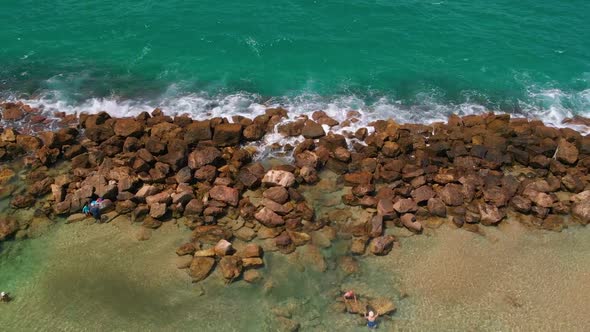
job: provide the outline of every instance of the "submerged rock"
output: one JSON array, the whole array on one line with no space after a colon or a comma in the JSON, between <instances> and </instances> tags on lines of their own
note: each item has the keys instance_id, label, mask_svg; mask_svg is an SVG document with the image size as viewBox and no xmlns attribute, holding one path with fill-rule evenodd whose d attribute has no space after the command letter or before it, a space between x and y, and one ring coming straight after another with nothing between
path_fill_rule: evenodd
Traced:
<instances>
[{"instance_id":1,"label":"submerged rock","mask_svg":"<svg viewBox=\"0 0 590 332\"><path fill-rule=\"evenodd\" d=\"M353 237L352 240L350 251L353 255L362 255L365 253L366 245L368 241L368 237L364 237L360 236L362 237Z\"/></svg>"},{"instance_id":2,"label":"submerged rock","mask_svg":"<svg viewBox=\"0 0 590 332\"><path fill-rule=\"evenodd\" d=\"M249 283L255 283L261 280L262 279L262 275L261 274L258 270L251 269L247 270L243 273L243 280Z\"/></svg>"},{"instance_id":3,"label":"submerged rock","mask_svg":"<svg viewBox=\"0 0 590 332\"><path fill-rule=\"evenodd\" d=\"M209 274L213 268L215 264L215 259L210 257L194 257L190 265L189 270L189 274L192 278L194 283L202 280L206 278Z\"/></svg>"},{"instance_id":4,"label":"submerged rock","mask_svg":"<svg viewBox=\"0 0 590 332\"><path fill-rule=\"evenodd\" d=\"M89 218L86 214L82 213L76 213L71 215L66 219L66 223L73 223L81 221L87 218Z\"/></svg>"},{"instance_id":5,"label":"submerged rock","mask_svg":"<svg viewBox=\"0 0 590 332\"><path fill-rule=\"evenodd\" d=\"M243 267L242 261L239 257L235 256L225 256L221 258L219 263L219 267L221 271L223 278L230 282L237 278L241 275Z\"/></svg>"},{"instance_id":6,"label":"submerged rock","mask_svg":"<svg viewBox=\"0 0 590 332\"><path fill-rule=\"evenodd\" d=\"M369 306L375 310L379 315L388 315L393 313L396 311L396 307L393 301L387 298L381 297L369 300Z\"/></svg>"},{"instance_id":7,"label":"submerged rock","mask_svg":"<svg viewBox=\"0 0 590 332\"><path fill-rule=\"evenodd\" d=\"M179 256L189 255L193 255L197 249L197 248L194 243L190 242L189 242L182 245L176 249L176 254Z\"/></svg>"},{"instance_id":8,"label":"submerged rock","mask_svg":"<svg viewBox=\"0 0 590 332\"><path fill-rule=\"evenodd\" d=\"M19 226L17 221L14 219L5 217L0 219L0 241L5 239L10 236L14 234L19 230Z\"/></svg>"},{"instance_id":9,"label":"submerged rock","mask_svg":"<svg viewBox=\"0 0 590 332\"><path fill-rule=\"evenodd\" d=\"M240 251L240 255L245 258L249 258L262 257L263 251L261 247L257 244L252 243L247 245Z\"/></svg>"}]
</instances>

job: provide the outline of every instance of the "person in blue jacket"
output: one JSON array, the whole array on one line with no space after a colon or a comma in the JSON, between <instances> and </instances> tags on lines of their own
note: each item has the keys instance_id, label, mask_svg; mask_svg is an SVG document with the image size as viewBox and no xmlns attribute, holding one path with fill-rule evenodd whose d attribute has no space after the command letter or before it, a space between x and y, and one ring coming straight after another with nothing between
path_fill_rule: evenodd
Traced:
<instances>
[{"instance_id":1,"label":"person in blue jacket","mask_svg":"<svg viewBox=\"0 0 590 332\"><path fill-rule=\"evenodd\" d=\"M92 215L96 220L100 220L101 214L100 210L103 199L101 198L100 198L98 199L90 202L90 204L87 204L83 207L82 212L88 216Z\"/></svg>"}]
</instances>

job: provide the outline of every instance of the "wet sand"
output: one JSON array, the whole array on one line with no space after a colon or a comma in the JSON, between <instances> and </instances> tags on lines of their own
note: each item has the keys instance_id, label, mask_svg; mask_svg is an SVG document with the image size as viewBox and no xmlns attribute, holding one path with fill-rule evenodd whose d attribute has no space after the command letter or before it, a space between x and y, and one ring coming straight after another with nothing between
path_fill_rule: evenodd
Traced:
<instances>
[{"instance_id":1,"label":"wet sand","mask_svg":"<svg viewBox=\"0 0 590 332\"><path fill-rule=\"evenodd\" d=\"M583 308L590 306L590 287L587 282L590 275L590 230L582 227L571 228L561 233L528 230L516 222L508 220L498 228L483 228L485 237L446 225L438 229L429 236L418 236L402 240L402 248L384 259L371 259L372 273L387 268L393 270L392 284L397 285L409 296L402 301L395 319L397 329L420 330L519 331L584 331L590 324L590 319Z\"/></svg>"}]
</instances>

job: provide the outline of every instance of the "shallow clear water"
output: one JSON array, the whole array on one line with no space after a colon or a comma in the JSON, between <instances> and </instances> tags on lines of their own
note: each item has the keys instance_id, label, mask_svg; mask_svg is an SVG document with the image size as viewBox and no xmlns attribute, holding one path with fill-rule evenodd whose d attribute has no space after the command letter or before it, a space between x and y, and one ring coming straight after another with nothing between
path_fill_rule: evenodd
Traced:
<instances>
[{"instance_id":1,"label":"shallow clear water","mask_svg":"<svg viewBox=\"0 0 590 332\"><path fill-rule=\"evenodd\" d=\"M11 290L16 297L12 303L0 306L0 323L6 331L38 330L139 331L198 329L204 331L275 331L279 326L272 310L277 308L290 312L293 319L301 322L303 331L325 331L329 330L362 331L362 320L354 316L333 311L332 306L340 289L351 288L367 296L385 296L394 299L398 307L397 314L381 319L381 330L418 330L439 331L462 330L494 331L503 330L558 330L583 331L590 322L583 309L590 304L590 287L586 284L590 273L590 231L586 228L571 229L559 234L526 230L512 220L498 229L485 228L485 237L446 225L420 236L400 237L401 243L389 256L363 258L360 273L346 278L329 262L327 272L321 273L299 260L301 249L288 257L267 253L264 281L254 286L241 281L226 286L217 272L200 284L191 284L185 273L174 267L174 249L187 237L171 223L154 232L150 241L138 242L133 235L137 227L122 219L107 225L80 223L60 226L40 239L4 244L0 259L0 288Z\"/></svg>"}]
</instances>

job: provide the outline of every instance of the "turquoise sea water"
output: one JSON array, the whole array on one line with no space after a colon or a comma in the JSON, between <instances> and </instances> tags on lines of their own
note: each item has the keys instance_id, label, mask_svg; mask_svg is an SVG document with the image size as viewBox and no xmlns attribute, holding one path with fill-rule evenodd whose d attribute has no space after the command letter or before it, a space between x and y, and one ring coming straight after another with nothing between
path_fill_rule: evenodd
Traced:
<instances>
[{"instance_id":1,"label":"turquoise sea water","mask_svg":"<svg viewBox=\"0 0 590 332\"><path fill-rule=\"evenodd\" d=\"M41 1L35 0L4 0L0 5L0 20L4 22L0 34L0 89L5 97L39 99L55 108L85 105L86 110L97 108L125 112L129 105L165 105L174 112L176 108L197 115L220 104L227 105L229 110L238 112L253 103L281 102L303 112L319 107L353 108L377 112L381 116L402 110L407 120L425 120L451 112L467 113L481 111L479 106L558 121L567 116L590 114L590 2L582 0L556 1L407 0L243 1L190 1L104 0L90 3L70 0Z\"/></svg>"}]
</instances>

